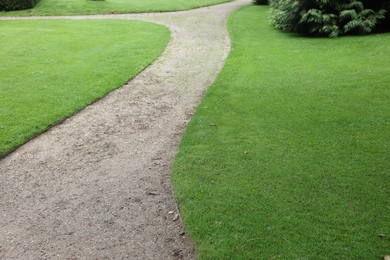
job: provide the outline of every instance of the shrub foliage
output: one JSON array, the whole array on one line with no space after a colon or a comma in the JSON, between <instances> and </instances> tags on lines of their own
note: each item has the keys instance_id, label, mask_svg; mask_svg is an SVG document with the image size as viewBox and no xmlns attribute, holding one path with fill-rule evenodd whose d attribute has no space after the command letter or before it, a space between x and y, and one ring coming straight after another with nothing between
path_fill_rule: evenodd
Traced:
<instances>
[{"instance_id":1,"label":"shrub foliage","mask_svg":"<svg viewBox=\"0 0 390 260\"><path fill-rule=\"evenodd\" d=\"M320 36L323 35L334 37L345 34L366 34L371 32L382 24L383 25L387 15L390 10L390 0L379 0L375 1L369 0L271 0L270 4L273 8L271 18L274 25L279 29L286 31Z\"/></svg>"},{"instance_id":2,"label":"shrub foliage","mask_svg":"<svg viewBox=\"0 0 390 260\"><path fill-rule=\"evenodd\" d=\"M257 5L268 5L269 3L269 1L267 0L253 0L253 3Z\"/></svg>"},{"instance_id":3,"label":"shrub foliage","mask_svg":"<svg viewBox=\"0 0 390 260\"><path fill-rule=\"evenodd\" d=\"M40 1L38 0L0 0L0 11L9 11L27 9L32 8Z\"/></svg>"}]
</instances>

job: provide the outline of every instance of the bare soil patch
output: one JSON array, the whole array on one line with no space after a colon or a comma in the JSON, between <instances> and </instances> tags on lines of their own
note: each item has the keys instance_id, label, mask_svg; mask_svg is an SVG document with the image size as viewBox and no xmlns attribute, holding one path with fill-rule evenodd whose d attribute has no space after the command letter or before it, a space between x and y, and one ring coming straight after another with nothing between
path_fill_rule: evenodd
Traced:
<instances>
[{"instance_id":1,"label":"bare soil patch","mask_svg":"<svg viewBox=\"0 0 390 260\"><path fill-rule=\"evenodd\" d=\"M127 84L21 147L0 161L0 259L195 259L193 246L183 227L170 185L169 170L184 128L207 87L211 84L220 70L229 51L229 41L225 26L227 15L234 9L250 1L238 0L230 3L183 12L148 14L81 16L63 17L30 17L17 19L140 19L165 25L170 28L172 35L171 41L159 59Z\"/></svg>"}]
</instances>

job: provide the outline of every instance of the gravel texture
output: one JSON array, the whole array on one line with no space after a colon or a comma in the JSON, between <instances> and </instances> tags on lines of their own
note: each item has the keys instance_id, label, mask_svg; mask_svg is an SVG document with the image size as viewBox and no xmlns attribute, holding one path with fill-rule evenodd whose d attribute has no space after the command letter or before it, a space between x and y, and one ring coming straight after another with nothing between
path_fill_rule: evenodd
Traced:
<instances>
[{"instance_id":1,"label":"gravel texture","mask_svg":"<svg viewBox=\"0 0 390 260\"><path fill-rule=\"evenodd\" d=\"M187 11L167 13L57 17L0 18L3 19L138 19L165 25L171 30L171 41L160 57L150 66L124 86L112 92L102 99L24 145L0 161L0 259L194 259L195 255L192 242L184 230L172 192L169 177L169 170L184 128L206 89L213 81L220 70L229 51L229 41L226 30L226 18L233 9L250 2L247 0L238 0L230 3Z\"/></svg>"}]
</instances>

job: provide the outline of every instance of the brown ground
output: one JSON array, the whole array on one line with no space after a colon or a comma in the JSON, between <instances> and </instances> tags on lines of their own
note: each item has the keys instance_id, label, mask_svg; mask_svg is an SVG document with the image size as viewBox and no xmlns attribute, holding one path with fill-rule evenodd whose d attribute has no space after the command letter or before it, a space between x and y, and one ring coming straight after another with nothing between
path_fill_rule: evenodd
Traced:
<instances>
[{"instance_id":1,"label":"brown ground","mask_svg":"<svg viewBox=\"0 0 390 260\"><path fill-rule=\"evenodd\" d=\"M238 0L227 4L181 12L149 14L60 17L68 19L141 19L165 25L170 28L172 35L171 42L158 60L126 85L57 126L21 147L0 161L0 259L194 259L195 255L191 241L185 233L180 219L173 221L178 211L173 198L168 173L182 133L193 111L205 90L212 82L221 68L229 50L229 43L225 27L226 17L234 9L251 1ZM42 19L32 17L28 19Z\"/></svg>"}]
</instances>

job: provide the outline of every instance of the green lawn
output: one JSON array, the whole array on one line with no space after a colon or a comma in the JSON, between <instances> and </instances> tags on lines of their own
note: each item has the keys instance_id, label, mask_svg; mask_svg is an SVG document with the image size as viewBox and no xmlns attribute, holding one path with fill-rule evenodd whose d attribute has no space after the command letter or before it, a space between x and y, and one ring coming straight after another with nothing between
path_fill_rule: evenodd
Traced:
<instances>
[{"instance_id":1,"label":"green lawn","mask_svg":"<svg viewBox=\"0 0 390 260\"><path fill-rule=\"evenodd\" d=\"M107 0L103 1L81 0L41 0L34 9L20 11L8 12L0 12L0 16L17 16L40 15L65 15L88 14L99 14L122 13L158 12L165 11L171 11L184 10L231 1L232 0Z\"/></svg>"},{"instance_id":2,"label":"green lawn","mask_svg":"<svg viewBox=\"0 0 390 260\"><path fill-rule=\"evenodd\" d=\"M162 51L169 39L169 31L165 27L144 22L103 20L87 21L0 21L0 156L56 123L69 116L110 91L120 86L150 64Z\"/></svg>"},{"instance_id":3,"label":"green lawn","mask_svg":"<svg viewBox=\"0 0 390 260\"><path fill-rule=\"evenodd\" d=\"M187 128L172 170L174 190L189 233L196 245L197 253L200 259L381 259L382 255L390 254L390 33L363 37L345 37L334 39L301 37L276 31L269 25L267 7L251 6L235 12L230 18L228 24L232 41L232 51L219 77L209 90ZM377 236L382 233L386 234L385 239Z\"/></svg>"}]
</instances>

